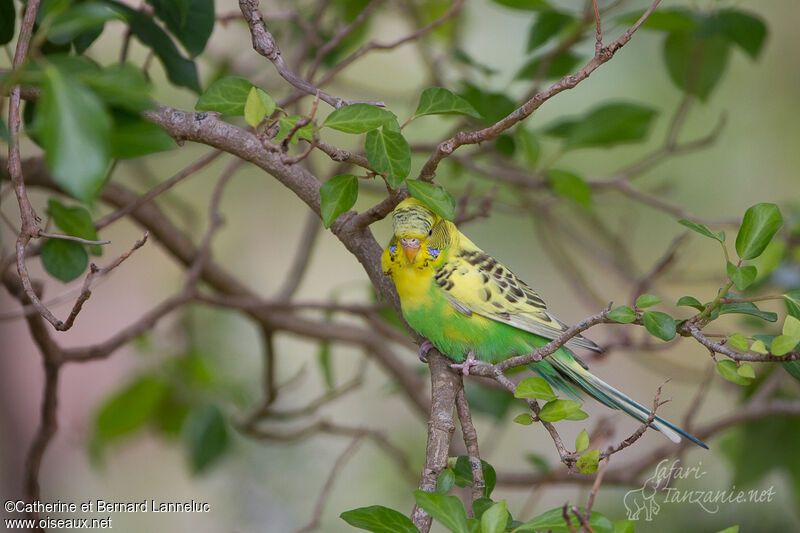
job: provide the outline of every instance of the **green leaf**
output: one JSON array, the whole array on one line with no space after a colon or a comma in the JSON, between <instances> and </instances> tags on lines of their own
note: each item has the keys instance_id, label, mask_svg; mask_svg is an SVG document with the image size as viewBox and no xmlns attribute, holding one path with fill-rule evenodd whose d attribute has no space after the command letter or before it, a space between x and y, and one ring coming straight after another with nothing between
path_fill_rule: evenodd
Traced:
<instances>
[{"instance_id":1,"label":"green leaf","mask_svg":"<svg viewBox=\"0 0 800 533\"><path fill-rule=\"evenodd\" d=\"M338 217L338 216L347 211L355 204L358 196L358 180L356 176L348 174L336 176L324 183L320 188L320 207L321 215L325 228L329 228Z\"/></svg>"},{"instance_id":2,"label":"green leaf","mask_svg":"<svg viewBox=\"0 0 800 533\"><path fill-rule=\"evenodd\" d=\"M543 64L546 56L538 57L532 59L525 64L515 75L515 80L534 80L541 76L542 80L546 80L560 78L574 72L582 60L581 56L576 55L569 51L565 51L547 59L547 64Z\"/></svg>"},{"instance_id":3,"label":"green leaf","mask_svg":"<svg viewBox=\"0 0 800 533\"><path fill-rule=\"evenodd\" d=\"M750 347L750 350L756 353L765 354L769 353L767 348L763 341L759 340L755 340Z\"/></svg>"},{"instance_id":4,"label":"green leaf","mask_svg":"<svg viewBox=\"0 0 800 533\"><path fill-rule=\"evenodd\" d=\"M395 115L387 110L373 105L360 103L340 107L333 111L326 119L321 127L329 127L345 133L356 134L364 133L378 128L385 123L394 119Z\"/></svg>"},{"instance_id":5,"label":"green leaf","mask_svg":"<svg viewBox=\"0 0 800 533\"><path fill-rule=\"evenodd\" d=\"M724 9L716 13L716 21L725 36L733 43L741 47L753 60L757 59L766 37L767 33L767 27L763 20L758 16L752 13L731 9Z\"/></svg>"},{"instance_id":6,"label":"green leaf","mask_svg":"<svg viewBox=\"0 0 800 533\"><path fill-rule=\"evenodd\" d=\"M756 267L751 265L739 267L728 261L726 266L727 274L730 280L733 281L737 288L743 290L752 284L756 277L757 273Z\"/></svg>"},{"instance_id":7,"label":"green leaf","mask_svg":"<svg viewBox=\"0 0 800 533\"><path fill-rule=\"evenodd\" d=\"M112 115L113 121L113 128L110 140L112 157L118 159L130 159L154 153L172 150L178 147L172 137L158 125L144 119L140 115L122 111L114 111Z\"/></svg>"},{"instance_id":8,"label":"green leaf","mask_svg":"<svg viewBox=\"0 0 800 533\"><path fill-rule=\"evenodd\" d=\"M588 112L584 117L563 121L546 130L548 134L563 138L565 142L564 146L566 150L590 147L609 147L625 143L642 141L648 134L651 125L657 113L655 109L637 104L620 102L601 105Z\"/></svg>"},{"instance_id":9,"label":"green leaf","mask_svg":"<svg viewBox=\"0 0 800 533\"><path fill-rule=\"evenodd\" d=\"M462 82L463 89L460 95L472 105L483 118L481 123L487 126L493 124L513 112L517 107L516 102L503 93L492 92L486 91L470 83Z\"/></svg>"},{"instance_id":10,"label":"green leaf","mask_svg":"<svg viewBox=\"0 0 800 533\"><path fill-rule=\"evenodd\" d=\"M437 479L437 489L436 489L439 494L447 494L455 483L455 476L454 472L450 469L443 469L440 473Z\"/></svg>"},{"instance_id":11,"label":"green leaf","mask_svg":"<svg viewBox=\"0 0 800 533\"><path fill-rule=\"evenodd\" d=\"M531 11L537 11L551 8L548 2L544 0L491 0L495 3L513 9Z\"/></svg>"},{"instance_id":12,"label":"green leaf","mask_svg":"<svg viewBox=\"0 0 800 533\"><path fill-rule=\"evenodd\" d=\"M42 264L45 269L49 274L63 282L66 283L79 277L85 270L88 265L88 254L84 246L77 242L60 239L48 239L42 246L40 255Z\"/></svg>"},{"instance_id":13,"label":"green leaf","mask_svg":"<svg viewBox=\"0 0 800 533\"><path fill-rule=\"evenodd\" d=\"M48 66L44 72L44 84L41 97L36 107L35 129L45 151L48 167L55 181L75 198L90 204L103 185L110 158L110 147L111 121L104 107L95 94L78 81L62 73L54 67Z\"/></svg>"},{"instance_id":14,"label":"green leaf","mask_svg":"<svg viewBox=\"0 0 800 533\"><path fill-rule=\"evenodd\" d=\"M150 97L150 88L141 70L129 63L122 65L116 64L100 70L91 70L78 74L79 79L89 87L107 104L127 110L134 113L139 113L153 107Z\"/></svg>"},{"instance_id":15,"label":"green leaf","mask_svg":"<svg viewBox=\"0 0 800 533\"><path fill-rule=\"evenodd\" d=\"M536 136L528 130L524 128L517 128L514 133L517 143L521 148L525 163L530 167L534 167L539 160L541 152L541 146Z\"/></svg>"},{"instance_id":16,"label":"green leaf","mask_svg":"<svg viewBox=\"0 0 800 533\"><path fill-rule=\"evenodd\" d=\"M576 401L556 399L548 401L542 408L539 415L540 419L547 422L555 422L566 418L579 412L580 411L581 403Z\"/></svg>"},{"instance_id":17,"label":"green leaf","mask_svg":"<svg viewBox=\"0 0 800 533\"><path fill-rule=\"evenodd\" d=\"M744 314L754 316L770 322L777 322L777 314L773 312L762 311L753 302L742 302L740 303L732 303L722 304L719 308L719 314ZM739 297L736 294L728 292L725 297L729 299L735 299Z\"/></svg>"},{"instance_id":18,"label":"green leaf","mask_svg":"<svg viewBox=\"0 0 800 533\"><path fill-rule=\"evenodd\" d=\"M294 115L290 116L279 118L279 131L273 140L277 141L281 141L287 137L289 133L295 126L301 117L298 115ZM291 145L296 145L299 141L299 139L304 139L310 142L313 142L314 126L314 122L309 122L309 123L299 128L294 134L289 143Z\"/></svg>"},{"instance_id":19,"label":"green leaf","mask_svg":"<svg viewBox=\"0 0 800 533\"><path fill-rule=\"evenodd\" d=\"M682 296L677 302L676 306L687 306L695 308L699 311L703 311L705 309L705 305L700 302L695 297L689 296Z\"/></svg>"},{"instance_id":20,"label":"green leaf","mask_svg":"<svg viewBox=\"0 0 800 533\"><path fill-rule=\"evenodd\" d=\"M739 366L736 373L745 378L749 378L751 379L755 378L754 368L748 363L742 362Z\"/></svg>"},{"instance_id":21,"label":"green leaf","mask_svg":"<svg viewBox=\"0 0 800 533\"><path fill-rule=\"evenodd\" d=\"M706 101L725 70L729 53L729 41L724 37L717 35L704 36L684 31L670 32L664 44L663 55L670 78L676 86L690 94L697 96L701 101Z\"/></svg>"},{"instance_id":22,"label":"green leaf","mask_svg":"<svg viewBox=\"0 0 800 533\"><path fill-rule=\"evenodd\" d=\"M497 137L494 142L496 151L501 155L509 158L513 157L516 150L516 145L514 139L511 135L506 134L502 134Z\"/></svg>"},{"instance_id":23,"label":"green leaf","mask_svg":"<svg viewBox=\"0 0 800 533\"><path fill-rule=\"evenodd\" d=\"M419 530L416 528L408 517L397 511L383 506L375 505L374 506L364 507L343 512L339 516L349 524L355 527L376 533L419 533Z\"/></svg>"},{"instance_id":24,"label":"green leaf","mask_svg":"<svg viewBox=\"0 0 800 533\"><path fill-rule=\"evenodd\" d=\"M540 399L546 401L555 400L557 397L546 380L540 377L527 377L519 382L514 393L514 398L519 398Z\"/></svg>"},{"instance_id":25,"label":"green leaf","mask_svg":"<svg viewBox=\"0 0 800 533\"><path fill-rule=\"evenodd\" d=\"M588 418L588 414L581 410L577 410L570 413L563 419L570 421L579 421Z\"/></svg>"},{"instance_id":26,"label":"green leaf","mask_svg":"<svg viewBox=\"0 0 800 533\"><path fill-rule=\"evenodd\" d=\"M736 250L741 259L752 259L760 256L766 247L783 224L783 220L779 209L776 204L766 203L761 203L752 206L746 211L736 239Z\"/></svg>"},{"instance_id":27,"label":"green leaf","mask_svg":"<svg viewBox=\"0 0 800 533\"><path fill-rule=\"evenodd\" d=\"M125 17L112 6L99 2L84 2L74 4L68 9L55 14L50 21L47 31L48 40L57 44L66 44L83 32L100 27L109 20L121 20Z\"/></svg>"},{"instance_id":28,"label":"green leaf","mask_svg":"<svg viewBox=\"0 0 800 533\"><path fill-rule=\"evenodd\" d=\"M738 533L739 531L739 527L738 525L734 525L724 529L724 530L719 531L718 533Z\"/></svg>"},{"instance_id":29,"label":"green leaf","mask_svg":"<svg viewBox=\"0 0 800 533\"><path fill-rule=\"evenodd\" d=\"M748 351L748 339L739 333L735 333L727 338L727 344L741 351Z\"/></svg>"},{"instance_id":30,"label":"green leaf","mask_svg":"<svg viewBox=\"0 0 800 533\"><path fill-rule=\"evenodd\" d=\"M501 533L505 532L509 517L507 506L505 501L500 501L491 506L490 508L484 511L480 518L481 524L481 533Z\"/></svg>"},{"instance_id":31,"label":"green leaf","mask_svg":"<svg viewBox=\"0 0 800 533\"><path fill-rule=\"evenodd\" d=\"M783 294L784 301L787 309L788 314L796 318L800 318L800 289L796 289Z\"/></svg>"},{"instance_id":32,"label":"green leaf","mask_svg":"<svg viewBox=\"0 0 800 533\"><path fill-rule=\"evenodd\" d=\"M407 186L411 196L421 201L435 213L446 220L452 221L455 216L455 200L443 187L434 185L430 183L418 180L407 180Z\"/></svg>"},{"instance_id":33,"label":"green leaf","mask_svg":"<svg viewBox=\"0 0 800 533\"><path fill-rule=\"evenodd\" d=\"M593 474L597 471L599 463L599 450L595 449L584 454L577 460L576 465L579 472L585 474Z\"/></svg>"},{"instance_id":34,"label":"green leaf","mask_svg":"<svg viewBox=\"0 0 800 533\"><path fill-rule=\"evenodd\" d=\"M576 452L581 452L585 451L588 447L590 441L588 433L584 428L579 434L576 440L575 444Z\"/></svg>"},{"instance_id":35,"label":"green leaf","mask_svg":"<svg viewBox=\"0 0 800 533\"><path fill-rule=\"evenodd\" d=\"M387 182L394 190L400 186L410 171L411 158L410 147L400 132L388 131L385 127L378 130L367 131L365 142L365 150L368 161L375 170L381 173L386 173Z\"/></svg>"},{"instance_id":36,"label":"green leaf","mask_svg":"<svg viewBox=\"0 0 800 533\"><path fill-rule=\"evenodd\" d=\"M54 224L67 235L73 236L89 240L99 240L96 230L92 221L90 213L84 208L77 206L67 207L57 200L51 198L48 202L47 213L52 217ZM93 255L99 256L102 255L102 246L98 245L90 245L89 248Z\"/></svg>"},{"instance_id":37,"label":"green leaf","mask_svg":"<svg viewBox=\"0 0 800 533\"><path fill-rule=\"evenodd\" d=\"M743 376L738 373L738 369L736 363L731 360L728 359L717 362L717 370L723 378L738 385L746 386L750 384L750 379Z\"/></svg>"},{"instance_id":38,"label":"green leaf","mask_svg":"<svg viewBox=\"0 0 800 533\"><path fill-rule=\"evenodd\" d=\"M169 80L176 85L188 88L197 93L201 92L195 63L183 56L165 31L155 23L151 16L127 6L114 0L106 0L107 3L113 6L125 15L132 32L142 44L152 49L154 54L159 58L165 69Z\"/></svg>"},{"instance_id":39,"label":"green leaf","mask_svg":"<svg viewBox=\"0 0 800 533\"><path fill-rule=\"evenodd\" d=\"M243 115L246 103L250 92L253 85L247 80L239 77L231 76L226 76L213 83L200 97L195 106L195 110L206 111L214 111L228 115Z\"/></svg>"},{"instance_id":40,"label":"green leaf","mask_svg":"<svg viewBox=\"0 0 800 533\"><path fill-rule=\"evenodd\" d=\"M634 311L631 307L622 305L610 311L607 316L610 319L620 323L630 323L636 320L636 315Z\"/></svg>"},{"instance_id":41,"label":"green leaf","mask_svg":"<svg viewBox=\"0 0 800 533\"><path fill-rule=\"evenodd\" d=\"M317 357L317 361L327 388L330 390L334 390L334 381L331 363L331 344L329 340L320 340Z\"/></svg>"},{"instance_id":42,"label":"green leaf","mask_svg":"<svg viewBox=\"0 0 800 533\"><path fill-rule=\"evenodd\" d=\"M469 533L465 512L460 500L454 496L448 496L435 493L429 493L419 490L415 490L414 495L417 504L437 521L454 533Z\"/></svg>"},{"instance_id":43,"label":"green leaf","mask_svg":"<svg viewBox=\"0 0 800 533\"><path fill-rule=\"evenodd\" d=\"M770 352L776 356L782 356L794 350L800 341L800 337L785 335L779 335L774 338L770 346Z\"/></svg>"},{"instance_id":44,"label":"green leaf","mask_svg":"<svg viewBox=\"0 0 800 533\"><path fill-rule=\"evenodd\" d=\"M674 319L666 313L654 311L647 311L642 314L642 320L645 327L652 335L665 341L672 340L676 334L676 324Z\"/></svg>"},{"instance_id":45,"label":"green leaf","mask_svg":"<svg viewBox=\"0 0 800 533\"><path fill-rule=\"evenodd\" d=\"M468 456L460 456L455 459L453 467L452 466L455 476L455 484L460 487L471 486L473 482L473 475ZM497 474L492 465L481 459L481 466L485 484L484 496L489 498L496 485Z\"/></svg>"},{"instance_id":46,"label":"green leaf","mask_svg":"<svg viewBox=\"0 0 800 533\"><path fill-rule=\"evenodd\" d=\"M483 118L468 101L447 89L439 87L432 87L425 89L422 93L416 110L414 114L415 117L434 114L457 114L470 116L476 118Z\"/></svg>"},{"instance_id":47,"label":"green leaf","mask_svg":"<svg viewBox=\"0 0 800 533\"><path fill-rule=\"evenodd\" d=\"M274 112L276 105L274 101L269 95L259 88L252 86L246 99L243 113L247 122L254 128L258 126L265 118L270 116Z\"/></svg>"},{"instance_id":48,"label":"green leaf","mask_svg":"<svg viewBox=\"0 0 800 533\"><path fill-rule=\"evenodd\" d=\"M721 243L725 241L725 233L723 232L715 233L713 232L703 224L699 224L683 219L679 219L678 223L683 225L692 230L700 234L713 239Z\"/></svg>"},{"instance_id":49,"label":"green leaf","mask_svg":"<svg viewBox=\"0 0 800 533\"><path fill-rule=\"evenodd\" d=\"M635 302L636 308L643 308L650 307L659 303L662 301L660 297L650 294L643 294L638 296Z\"/></svg>"},{"instance_id":50,"label":"green leaf","mask_svg":"<svg viewBox=\"0 0 800 533\"><path fill-rule=\"evenodd\" d=\"M14 0L0 0L0 45L4 45L10 42L14 36L16 21L16 11L14 3Z\"/></svg>"},{"instance_id":51,"label":"green leaf","mask_svg":"<svg viewBox=\"0 0 800 533\"><path fill-rule=\"evenodd\" d=\"M524 413L517 416L513 419L513 422L523 425L528 426L526 425L531 425L533 423L533 419L531 415L526 413Z\"/></svg>"},{"instance_id":52,"label":"green leaf","mask_svg":"<svg viewBox=\"0 0 800 533\"><path fill-rule=\"evenodd\" d=\"M525 523L514 530L514 533L529 533L546 531L550 533L570 533L571 529L568 526L563 516L562 507L558 507L542 514ZM592 511L589 517L589 525L595 533L611 533L614 527L610 520L603 515L594 511ZM570 513L568 515L573 532L579 530L581 525L576 517ZM579 508L579 512L584 513L585 508Z\"/></svg>"},{"instance_id":53,"label":"green leaf","mask_svg":"<svg viewBox=\"0 0 800 533\"><path fill-rule=\"evenodd\" d=\"M800 320L799 320L791 315L788 315L783 323L783 327L781 331L784 335L788 335L792 337L800 337Z\"/></svg>"},{"instance_id":54,"label":"green leaf","mask_svg":"<svg viewBox=\"0 0 800 533\"><path fill-rule=\"evenodd\" d=\"M613 533L635 533L635 522L632 520L620 520L613 523Z\"/></svg>"},{"instance_id":55,"label":"green leaf","mask_svg":"<svg viewBox=\"0 0 800 533\"><path fill-rule=\"evenodd\" d=\"M159 378L152 376L142 376L104 402L97 415L94 430L94 439L104 444L113 439L130 433L140 428L154 416L159 406L169 390L167 384Z\"/></svg>"},{"instance_id":56,"label":"green leaf","mask_svg":"<svg viewBox=\"0 0 800 533\"><path fill-rule=\"evenodd\" d=\"M193 471L197 473L204 471L221 457L228 447L229 443L229 434L223 415L217 407L209 404L192 409L185 420L183 431L184 439L189 452L190 463Z\"/></svg>"},{"instance_id":57,"label":"green leaf","mask_svg":"<svg viewBox=\"0 0 800 533\"><path fill-rule=\"evenodd\" d=\"M674 32L679 32L692 30L696 28L698 24L693 14L689 11L679 8L671 9L658 9L651 13L640 27L642 29L646 29L655 31ZM637 22L645 10L640 10L635 12L620 16L618 20L623 23L630 26Z\"/></svg>"},{"instance_id":58,"label":"green leaf","mask_svg":"<svg viewBox=\"0 0 800 533\"><path fill-rule=\"evenodd\" d=\"M214 0L146 0L153 7L156 15L165 22L170 32L177 38L192 57L199 55L204 49L211 34L215 23Z\"/></svg>"},{"instance_id":59,"label":"green leaf","mask_svg":"<svg viewBox=\"0 0 800 533\"><path fill-rule=\"evenodd\" d=\"M547 172L547 177L553 191L562 196L571 199L583 208L590 208L592 201L592 193L591 189L588 185L581 177L574 173L567 171L556 169L549 169Z\"/></svg>"},{"instance_id":60,"label":"green leaf","mask_svg":"<svg viewBox=\"0 0 800 533\"><path fill-rule=\"evenodd\" d=\"M572 16L568 14L553 10L547 10L539 14L536 19L530 30L526 47L526 52L530 53L545 43L560 32L574 20Z\"/></svg>"}]
</instances>

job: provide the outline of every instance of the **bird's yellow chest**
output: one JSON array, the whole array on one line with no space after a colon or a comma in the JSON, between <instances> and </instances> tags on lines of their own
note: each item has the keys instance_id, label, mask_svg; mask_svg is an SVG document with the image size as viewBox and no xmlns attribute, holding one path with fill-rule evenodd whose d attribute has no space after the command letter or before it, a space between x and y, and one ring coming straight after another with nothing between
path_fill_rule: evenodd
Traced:
<instances>
[{"instance_id":1,"label":"bird's yellow chest","mask_svg":"<svg viewBox=\"0 0 800 533\"><path fill-rule=\"evenodd\" d=\"M404 309L414 309L429 303L429 295L434 273L432 268L420 268L412 264L393 269L392 276L402 305Z\"/></svg>"}]
</instances>

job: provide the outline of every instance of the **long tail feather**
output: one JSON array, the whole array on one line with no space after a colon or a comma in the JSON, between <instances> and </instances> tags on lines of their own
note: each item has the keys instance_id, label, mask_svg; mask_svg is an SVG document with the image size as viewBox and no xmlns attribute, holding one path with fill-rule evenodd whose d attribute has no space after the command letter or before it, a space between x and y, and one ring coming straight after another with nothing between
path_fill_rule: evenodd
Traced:
<instances>
[{"instance_id":1,"label":"long tail feather","mask_svg":"<svg viewBox=\"0 0 800 533\"><path fill-rule=\"evenodd\" d=\"M597 400L614 409L619 409L640 422L645 423L650 415L650 410L601 380L582 367L570 354L557 352L544 361L529 366L552 385L562 390L572 397L576 397L573 384ZM683 437L708 450L707 445L678 427L657 415L650 426L659 431L675 443L679 443Z\"/></svg>"}]
</instances>

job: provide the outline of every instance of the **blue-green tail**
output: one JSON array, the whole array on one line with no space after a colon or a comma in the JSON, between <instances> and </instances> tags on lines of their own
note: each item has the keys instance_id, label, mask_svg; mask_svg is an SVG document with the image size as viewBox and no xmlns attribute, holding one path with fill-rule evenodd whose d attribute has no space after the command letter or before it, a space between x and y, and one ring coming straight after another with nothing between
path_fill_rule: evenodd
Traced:
<instances>
[{"instance_id":1,"label":"blue-green tail","mask_svg":"<svg viewBox=\"0 0 800 533\"><path fill-rule=\"evenodd\" d=\"M639 422L646 423L651 411L593 375L576 360L567 350L562 348L542 362L530 364L530 368L546 380L550 385L563 391L572 398L579 399L579 392L575 390L575 386L597 400L612 408L621 410ZM679 443L683 437L708 450L707 445L673 424L656 415L651 426L663 434L675 443Z\"/></svg>"}]
</instances>

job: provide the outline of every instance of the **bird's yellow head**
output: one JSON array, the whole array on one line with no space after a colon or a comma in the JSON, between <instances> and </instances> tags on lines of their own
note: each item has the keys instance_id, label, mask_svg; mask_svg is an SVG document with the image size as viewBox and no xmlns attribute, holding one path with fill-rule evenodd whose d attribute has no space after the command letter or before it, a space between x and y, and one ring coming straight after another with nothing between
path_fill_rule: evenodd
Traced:
<instances>
[{"instance_id":1,"label":"bird's yellow head","mask_svg":"<svg viewBox=\"0 0 800 533\"><path fill-rule=\"evenodd\" d=\"M430 210L418 200L413 198L408 198L400 203L393 212L392 220L396 242L395 246L399 244L403 251L409 263L413 263L417 255L422 248L433 252L434 259L449 243L447 222Z\"/></svg>"}]
</instances>

